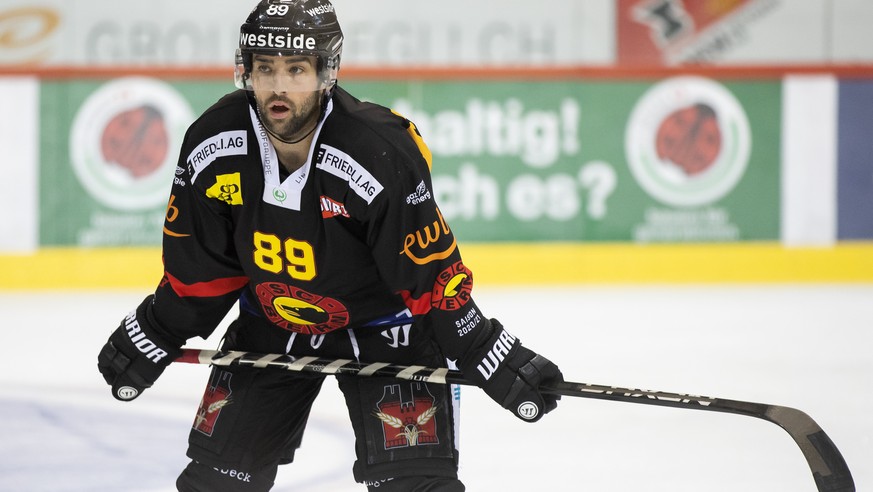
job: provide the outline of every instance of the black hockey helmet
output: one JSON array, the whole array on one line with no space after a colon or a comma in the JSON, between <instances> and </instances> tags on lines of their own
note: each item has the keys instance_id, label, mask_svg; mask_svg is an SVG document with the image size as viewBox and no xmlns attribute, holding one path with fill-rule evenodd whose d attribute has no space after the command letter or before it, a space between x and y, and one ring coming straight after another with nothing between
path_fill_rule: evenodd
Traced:
<instances>
[{"instance_id":1,"label":"black hockey helmet","mask_svg":"<svg viewBox=\"0 0 873 492\"><path fill-rule=\"evenodd\" d=\"M317 58L318 81L314 86L289 90L319 90L332 88L336 81L342 52L343 34L333 6L329 0L261 0L249 15L240 29L239 47L236 52L235 85L240 89L253 90L252 75L253 59L256 54L279 56L313 56Z\"/></svg>"}]
</instances>

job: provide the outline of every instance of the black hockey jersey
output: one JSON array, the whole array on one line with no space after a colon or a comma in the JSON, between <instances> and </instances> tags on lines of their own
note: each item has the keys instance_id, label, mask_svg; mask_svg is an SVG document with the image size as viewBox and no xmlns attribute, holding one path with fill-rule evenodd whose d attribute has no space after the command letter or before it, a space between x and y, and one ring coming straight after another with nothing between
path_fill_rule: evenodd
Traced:
<instances>
[{"instance_id":1,"label":"black hockey jersey","mask_svg":"<svg viewBox=\"0 0 873 492\"><path fill-rule=\"evenodd\" d=\"M181 343L195 336L208 337L238 299L241 307L292 333L321 334L343 329L397 325L428 317L447 356L457 358L472 342L473 334L485 322L471 298L472 274L463 264L455 237L436 204L430 177L431 156L413 123L383 107L359 101L337 86L325 109L326 114L315 131L308 162L290 175L283 171L272 146L244 91L237 91L222 98L190 126L183 144L165 220L163 247L164 275L148 313L161 333Z\"/></svg>"}]
</instances>

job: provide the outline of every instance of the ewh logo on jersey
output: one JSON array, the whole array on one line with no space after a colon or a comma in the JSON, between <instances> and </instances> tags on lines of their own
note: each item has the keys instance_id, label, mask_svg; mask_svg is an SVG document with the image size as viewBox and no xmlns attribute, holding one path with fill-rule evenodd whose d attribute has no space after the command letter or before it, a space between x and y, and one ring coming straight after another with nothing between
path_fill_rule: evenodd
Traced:
<instances>
[{"instance_id":1,"label":"ewh logo on jersey","mask_svg":"<svg viewBox=\"0 0 873 492\"><path fill-rule=\"evenodd\" d=\"M432 224L427 225L411 233L406 234L402 251L400 253L406 256L417 265L424 265L431 262L445 259L452 255L457 248L457 242L439 209L435 209L436 217Z\"/></svg>"},{"instance_id":2,"label":"ewh logo on jersey","mask_svg":"<svg viewBox=\"0 0 873 492\"><path fill-rule=\"evenodd\" d=\"M83 186L92 197L104 205L117 210L143 210L160 206L165 202L168 183L172 182L176 165L175 151L180 145L187 126L193 119L193 113L187 102L174 88L160 80L142 77L128 77L112 81L100 87L85 100L74 119L70 139L70 155L74 172Z\"/></svg>"},{"instance_id":3,"label":"ewh logo on jersey","mask_svg":"<svg viewBox=\"0 0 873 492\"><path fill-rule=\"evenodd\" d=\"M385 385L382 397L372 415L382 422L385 450L425 445L434 445L439 444L439 438L437 434L437 421L436 416L438 408L435 404L435 399L425 384L413 382L408 384L401 384Z\"/></svg>"},{"instance_id":4,"label":"ewh logo on jersey","mask_svg":"<svg viewBox=\"0 0 873 492\"><path fill-rule=\"evenodd\" d=\"M667 205L685 207L706 205L717 201L733 190L744 174L748 164L751 150L750 125L744 109L730 91L715 81L700 77L684 76L665 80L649 89L638 102L632 112L626 129L625 148L628 164L635 179L650 196Z\"/></svg>"}]
</instances>

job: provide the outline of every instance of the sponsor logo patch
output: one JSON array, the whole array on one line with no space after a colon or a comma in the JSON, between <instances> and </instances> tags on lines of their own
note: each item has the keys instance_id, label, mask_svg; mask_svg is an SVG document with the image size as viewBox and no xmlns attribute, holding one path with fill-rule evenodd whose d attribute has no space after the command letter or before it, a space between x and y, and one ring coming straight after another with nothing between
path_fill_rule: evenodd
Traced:
<instances>
[{"instance_id":1,"label":"sponsor logo patch","mask_svg":"<svg viewBox=\"0 0 873 492\"><path fill-rule=\"evenodd\" d=\"M345 205L326 196L320 196L320 203L322 215L322 218L326 219L340 216L348 218L350 217L346 209Z\"/></svg>"},{"instance_id":2,"label":"sponsor logo patch","mask_svg":"<svg viewBox=\"0 0 873 492\"><path fill-rule=\"evenodd\" d=\"M180 166L177 166L175 172L174 180L174 184L184 188L188 184L186 180L187 173L186 169Z\"/></svg>"},{"instance_id":3,"label":"sponsor logo patch","mask_svg":"<svg viewBox=\"0 0 873 492\"><path fill-rule=\"evenodd\" d=\"M206 190L206 196L210 198L214 198L224 202L230 205L242 205L243 201L241 191L240 173L235 173L216 176L216 183Z\"/></svg>"},{"instance_id":4,"label":"sponsor logo patch","mask_svg":"<svg viewBox=\"0 0 873 492\"><path fill-rule=\"evenodd\" d=\"M417 187L415 192L411 194L406 197L406 203L412 205L417 205L427 200L431 199L431 192L427 188L423 179Z\"/></svg>"},{"instance_id":5,"label":"sponsor logo patch","mask_svg":"<svg viewBox=\"0 0 873 492\"><path fill-rule=\"evenodd\" d=\"M235 155L244 155L247 151L247 132L244 130L231 131L223 132L207 139L198 145L189 155L186 160L191 174L191 182L193 183L201 172L219 157Z\"/></svg>"},{"instance_id":6,"label":"sponsor logo patch","mask_svg":"<svg viewBox=\"0 0 873 492\"><path fill-rule=\"evenodd\" d=\"M361 165L344 152L323 143L319 148L316 167L348 182L350 189L363 199L369 204L383 190L383 186Z\"/></svg>"},{"instance_id":7,"label":"sponsor logo patch","mask_svg":"<svg viewBox=\"0 0 873 492\"><path fill-rule=\"evenodd\" d=\"M439 210L435 210L438 217L433 223L405 236L403 249L399 254L404 254L416 264L422 265L447 258L456 250L457 245L456 240L451 233L451 231ZM451 238L450 244L446 245L446 238Z\"/></svg>"}]
</instances>

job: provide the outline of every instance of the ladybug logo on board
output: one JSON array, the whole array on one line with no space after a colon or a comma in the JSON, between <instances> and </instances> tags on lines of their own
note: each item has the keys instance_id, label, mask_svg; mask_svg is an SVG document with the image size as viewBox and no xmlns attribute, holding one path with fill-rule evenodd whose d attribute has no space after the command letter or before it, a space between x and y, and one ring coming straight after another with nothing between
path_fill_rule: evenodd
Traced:
<instances>
[{"instance_id":1,"label":"ladybug logo on board","mask_svg":"<svg viewBox=\"0 0 873 492\"><path fill-rule=\"evenodd\" d=\"M99 87L85 99L75 116L70 133L70 155L73 171L90 196L102 204L114 210L135 211L159 207L166 203L166 186L173 181L177 164L173 150L180 147L187 127L193 119L193 113L187 101L174 87L160 80L146 77L125 77L113 80Z\"/></svg>"},{"instance_id":2,"label":"ladybug logo on board","mask_svg":"<svg viewBox=\"0 0 873 492\"><path fill-rule=\"evenodd\" d=\"M692 76L683 76L665 80L649 89L637 103L632 112L626 129L625 148L628 165L636 181L650 196L667 205L681 207L708 205L719 200L733 190L745 173L751 150L751 136L748 118L741 104L728 89L713 80Z\"/></svg>"}]
</instances>

